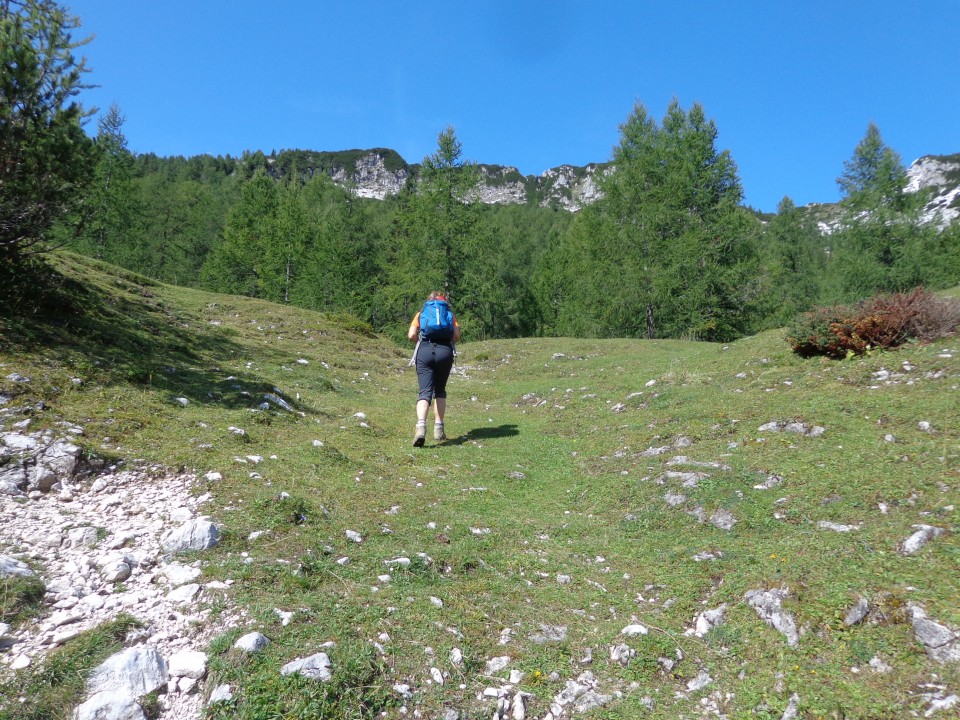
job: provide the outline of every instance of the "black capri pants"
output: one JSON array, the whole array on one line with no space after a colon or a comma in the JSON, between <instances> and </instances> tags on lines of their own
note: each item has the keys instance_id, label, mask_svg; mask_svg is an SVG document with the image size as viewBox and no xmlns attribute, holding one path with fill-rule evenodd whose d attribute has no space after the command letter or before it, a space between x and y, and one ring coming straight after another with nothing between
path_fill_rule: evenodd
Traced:
<instances>
[{"instance_id":1,"label":"black capri pants","mask_svg":"<svg viewBox=\"0 0 960 720\"><path fill-rule=\"evenodd\" d=\"M454 358L453 349L450 345L433 343L428 341L421 341L416 354L416 367L419 389L418 401L423 399L430 403L433 398L446 398L446 386L452 367Z\"/></svg>"}]
</instances>

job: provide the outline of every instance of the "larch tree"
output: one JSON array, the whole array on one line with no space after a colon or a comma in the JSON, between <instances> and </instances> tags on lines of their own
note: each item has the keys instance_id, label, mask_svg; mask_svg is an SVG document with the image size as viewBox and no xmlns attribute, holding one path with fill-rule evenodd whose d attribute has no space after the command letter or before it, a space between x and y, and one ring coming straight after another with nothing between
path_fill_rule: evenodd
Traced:
<instances>
[{"instance_id":1,"label":"larch tree","mask_svg":"<svg viewBox=\"0 0 960 720\"><path fill-rule=\"evenodd\" d=\"M81 80L87 70L85 59L76 57L75 51L87 41L74 39L73 33L79 26L79 20L53 0L0 0L0 265L7 268L29 255L47 248L50 230L57 221L78 209L91 179L96 156L92 142L83 131L82 125L87 113L75 97L86 87Z\"/></svg>"}]
</instances>

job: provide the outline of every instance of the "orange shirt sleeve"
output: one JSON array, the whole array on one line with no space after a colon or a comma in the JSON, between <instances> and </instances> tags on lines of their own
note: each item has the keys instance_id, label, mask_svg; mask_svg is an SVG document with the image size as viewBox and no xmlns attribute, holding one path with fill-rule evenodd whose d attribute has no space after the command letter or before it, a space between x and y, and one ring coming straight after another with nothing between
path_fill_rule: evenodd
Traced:
<instances>
[{"instance_id":1,"label":"orange shirt sleeve","mask_svg":"<svg viewBox=\"0 0 960 720\"><path fill-rule=\"evenodd\" d=\"M415 340L419 334L420 328L420 315L419 310L413 317L410 326L408 330L408 338L411 340Z\"/></svg>"}]
</instances>

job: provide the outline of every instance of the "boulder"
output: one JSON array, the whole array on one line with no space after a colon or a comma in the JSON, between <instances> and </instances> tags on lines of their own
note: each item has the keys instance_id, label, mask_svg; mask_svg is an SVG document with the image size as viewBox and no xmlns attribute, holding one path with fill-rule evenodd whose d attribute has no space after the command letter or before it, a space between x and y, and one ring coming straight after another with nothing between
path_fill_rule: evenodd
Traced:
<instances>
[{"instance_id":1,"label":"boulder","mask_svg":"<svg viewBox=\"0 0 960 720\"><path fill-rule=\"evenodd\" d=\"M103 691L95 694L75 709L72 716L72 720L146 720L146 716L141 707L134 699L124 692Z\"/></svg>"},{"instance_id":2,"label":"boulder","mask_svg":"<svg viewBox=\"0 0 960 720\"><path fill-rule=\"evenodd\" d=\"M198 518L187 522L181 526L164 534L162 538L162 546L165 552L174 553L185 551L200 551L214 547L220 542L220 533L216 526L206 518Z\"/></svg>"},{"instance_id":3,"label":"boulder","mask_svg":"<svg viewBox=\"0 0 960 720\"><path fill-rule=\"evenodd\" d=\"M0 578L17 576L24 577L29 577L35 574L25 563L10 556L0 555Z\"/></svg>"},{"instance_id":4,"label":"boulder","mask_svg":"<svg viewBox=\"0 0 960 720\"><path fill-rule=\"evenodd\" d=\"M162 688L168 682L168 668L166 662L154 646L136 646L122 651L110 657L90 674L87 683L88 692L95 693L110 690L125 693L134 698L138 698Z\"/></svg>"},{"instance_id":5,"label":"boulder","mask_svg":"<svg viewBox=\"0 0 960 720\"><path fill-rule=\"evenodd\" d=\"M12 462L0 467L0 494L19 496L25 494L26 489L28 484L26 471L21 463Z\"/></svg>"}]
</instances>

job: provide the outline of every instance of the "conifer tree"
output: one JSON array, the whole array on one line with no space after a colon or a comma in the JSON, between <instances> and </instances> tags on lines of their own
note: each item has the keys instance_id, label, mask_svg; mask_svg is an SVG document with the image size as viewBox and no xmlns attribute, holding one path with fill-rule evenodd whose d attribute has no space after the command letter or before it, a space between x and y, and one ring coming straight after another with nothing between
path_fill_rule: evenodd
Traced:
<instances>
[{"instance_id":1,"label":"conifer tree","mask_svg":"<svg viewBox=\"0 0 960 720\"><path fill-rule=\"evenodd\" d=\"M92 143L81 127L87 113L75 98L85 87L81 79L87 70L85 59L76 57L74 52L86 42L74 40L73 33L80 21L53 0L0 0L0 265L5 267L26 255L44 248L52 225L79 207L91 177L95 156Z\"/></svg>"},{"instance_id":2,"label":"conifer tree","mask_svg":"<svg viewBox=\"0 0 960 720\"><path fill-rule=\"evenodd\" d=\"M899 155L884 143L876 126L871 123L837 181L843 195L841 205L843 212L839 229L834 234L835 257L842 284L842 299L851 300L880 291L901 291L929 281L930 268L924 265L933 259L926 249L935 245L936 227L922 221L921 215L928 193L907 191L907 175Z\"/></svg>"},{"instance_id":3,"label":"conifer tree","mask_svg":"<svg viewBox=\"0 0 960 720\"><path fill-rule=\"evenodd\" d=\"M262 298L265 286L265 248L270 246L275 234L279 202L276 184L261 168L242 186L238 203L230 210L224 230L223 241L212 249L202 269L203 286L209 290Z\"/></svg>"},{"instance_id":4,"label":"conifer tree","mask_svg":"<svg viewBox=\"0 0 960 720\"><path fill-rule=\"evenodd\" d=\"M687 113L674 100L659 126L639 103L621 127L621 142L613 151L613 171L599 180L603 196L595 205L581 212L569 235L565 251L571 290L561 311L561 325L574 331L605 336L682 337L722 340L744 333L751 319L749 312L756 295L754 234L757 225L740 206L742 191L730 153L715 149L717 130L697 103Z\"/></svg>"},{"instance_id":5,"label":"conifer tree","mask_svg":"<svg viewBox=\"0 0 960 720\"><path fill-rule=\"evenodd\" d=\"M379 304L395 322L408 318L429 290L440 289L459 307L471 301L463 294L468 291L462 283L464 269L472 246L482 242L482 208L476 189L480 177L475 164L464 161L460 142L453 127L448 127L438 135L437 150L423 161L418 181L410 183L398 199L394 216L393 247L386 258L387 285L379 290Z\"/></svg>"},{"instance_id":6,"label":"conifer tree","mask_svg":"<svg viewBox=\"0 0 960 720\"><path fill-rule=\"evenodd\" d=\"M127 141L123 131L124 117L117 105L113 104L105 114L98 119L98 132L94 141L97 153L97 162L90 189L85 202L83 230L75 245L77 249L99 259L105 259L111 262L121 262L125 253L122 246L130 244L124 240L136 234L136 227L142 214L131 179L133 159L127 147Z\"/></svg>"}]
</instances>

